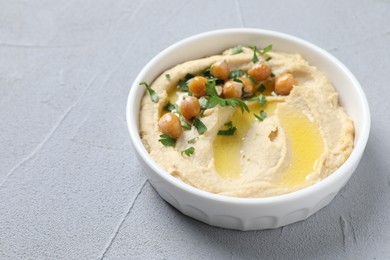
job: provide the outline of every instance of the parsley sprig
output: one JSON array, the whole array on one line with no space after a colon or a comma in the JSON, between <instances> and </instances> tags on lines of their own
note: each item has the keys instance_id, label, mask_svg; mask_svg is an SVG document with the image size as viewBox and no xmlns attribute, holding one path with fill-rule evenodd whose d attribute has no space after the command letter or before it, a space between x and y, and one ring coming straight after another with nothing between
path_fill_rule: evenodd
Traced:
<instances>
[{"instance_id":1,"label":"parsley sprig","mask_svg":"<svg viewBox=\"0 0 390 260\"><path fill-rule=\"evenodd\" d=\"M258 50L257 46L250 46L250 47L253 51L253 56L252 61L253 63L257 63L259 60L257 53L258 53L262 56L264 56L269 52L272 50L272 44L267 46L261 50ZM265 57L267 62L268 61L273 58L270 57Z\"/></svg>"},{"instance_id":2,"label":"parsley sprig","mask_svg":"<svg viewBox=\"0 0 390 260\"><path fill-rule=\"evenodd\" d=\"M144 85L149 93L152 101L155 103L157 103L159 100L159 98L156 92L144 81L144 82L139 83L139 85Z\"/></svg>"},{"instance_id":3,"label":"parsley sprig","mask_svg":"<svg viewBox=\"0 0 390 260\"><path fill-rule=\"evenodd\" d=\"M236 98L226 98L226 99L219 97L215 87L216 87L216 82L214 78L207 83L206 84L206 91L208 94L208 108L212 108L216 106L216 105L220 105L222 107L230 106L233 107L239 107L243 113L245 111L249 112L249 109L245 102L240 99Z\"/></svg>"}]
</instances>

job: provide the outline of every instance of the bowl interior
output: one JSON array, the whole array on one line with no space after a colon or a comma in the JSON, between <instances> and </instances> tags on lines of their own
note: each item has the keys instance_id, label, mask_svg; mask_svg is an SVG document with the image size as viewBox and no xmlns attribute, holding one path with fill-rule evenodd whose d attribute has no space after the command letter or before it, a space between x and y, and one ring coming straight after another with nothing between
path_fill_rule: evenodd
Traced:
<instances>
[{"instance_id":1,"label":"bowl interior","mask_svg":"<svg viewBox=\"0 0 390 260\"><path fill-rule=\"evenodd\" d=\"M359 160L367 142L370 126L370 116L367 101L363 92L358 82L352 74L344 65L331 55L320 48L303 40L287 35L270 31L254 29L230 29L206 33L191 37L181 41L167 48L159 54L147 64L135 80L130 92L127 110L127 119L131 137L136 150L148 158L147 153L143 146L138 134L138 113L140 106L140 100L144 93L144 88L137 86L139 82L145 81L150 83L165 70L186 61L220 53L225 50L238 44L262 47L272 44L273 50L278 51L294 53L300 53L310 64L315 66L327 74L339 94L340 102L354 122L355 128L355 147L350 157L338 171L350 162L349 167L353 167L354 162Z\"/></svg>"}]
</instances>

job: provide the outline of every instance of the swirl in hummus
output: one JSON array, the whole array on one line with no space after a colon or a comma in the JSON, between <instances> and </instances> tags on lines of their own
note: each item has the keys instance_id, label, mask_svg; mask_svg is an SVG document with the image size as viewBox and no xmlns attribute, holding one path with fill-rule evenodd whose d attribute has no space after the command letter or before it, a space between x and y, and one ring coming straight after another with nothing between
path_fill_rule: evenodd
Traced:
<instances>
[{"instance_id":1,"label":"swirl in hummus","mask_svg":"<svg viewBox=\"0 0 390 260\"><path fill-rule=\"evenodd\" d=\"M140 135L145 147L152 157L165 171L192 186L216 194L237 197L268 197L293 192L318 182L331 174L346 161L353 149L354 135L353 123L338 102L338 94L324 73L304 60L301 55L271 51L270 46L260 51L254 47L250 48L238 46L217 55L183 63L163 72L149 87L142 100L140 112ZM199 91L195 86L208 86ZM153 101L148 94L153 94Z\"/></svg>"}]
</instances>

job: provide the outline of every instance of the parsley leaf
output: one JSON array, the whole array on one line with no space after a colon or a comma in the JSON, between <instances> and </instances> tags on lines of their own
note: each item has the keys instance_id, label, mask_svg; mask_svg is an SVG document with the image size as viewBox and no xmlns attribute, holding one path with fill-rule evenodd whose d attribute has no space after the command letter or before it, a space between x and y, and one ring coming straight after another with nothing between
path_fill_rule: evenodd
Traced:
<instances>
[{"instance_id":1,"label":"parsley leaf","mask_svg":"<svg viewBox=\"0 0 390 260\"><path fill-rule=\"evenodd\" d=\"M138 84L140 85L144 85L149 93L152 101L155 103L157 103L159 100L159 98L156 92L145 82L142 82Z\"/></svg>"},{"instance_id":2,"label":"parsley leaf","mask_svg":"<svg viewBox=\"0 0 390 260\"><path fill-rule=\"evenodd\" d=\"M240 99L234 98L227 98L229 99L224 99L226 103L227 106L235 107L239 106L241 110L242 114L243 113L245 109L248 113L249 112L249 108L246 104L245 102Z\"/></svg>"},{"instance_id":3,"label":"parsley leaf","mask_svg":"<svg viewBox=\"0 0 390 260\"><path fill-rule=\"evenodd\" d=\"M244 112L244 110L248 112L249 112L249 108L246 104L245 102L240 99L234 98L230 98L224 99L217 96L213 96L209 98L208 107L208 108L212 108L216 106L216 105L220 105L222 107L230 106L233 107L240 107L241 111Z\"/></svg>"},{"instance_id":4,"label":"parsley leaf","mask_svg":"<svg viewBox=\"0 0 390 260\"><path fill-rule=\"evenodd\" d=\"M164 108L165 111L171 112L176 109L175 105L173 105L173 104L169 102Z\"/></svg>"},{"instance_id":5,"label":"parsley leaf","mask_svg":"<svg viewBox=\"0 0 390 260\"><path fill-rule=\"evenodd\" d=\"M194 147L189 147L188 149L181 151L181 155L183 156L184 154L188 156L189 157L194 153L195 149Z\"/></svg>"},{"instance_id":6,"label":"parsley leaf","mask_svg":"<svg viewBox=\"0 0 390 260\"><path fill-rule=\"evenodd\" d=\"M179 113L179 119L181 123L181 125L184 129L189 130L191 129L191 124L187 122L183 116L181 116L183 115Z\"/></svg>"},{"instance_id":7,"label":"parsley leaf","mask_svg":"<svg viewBox=\"0 0 390 260\"><path fill-rule=\"evenodd\" d=\"M265 96L261 94L261 95L258 96L258 101L260 104L261 105L265 105L267 101L266 97Z\"/></svg>"},{"instance_id":8,"label":"parsley leaf","mask_svg":"<svg viewBox=\"0 0 390 260\"><path fill-rule=\"evenodd\" d=\"M261 93L265 91L266 89L266 88L262 83L259 87L258 91Z\"/></svg>"},{"instance_id":9,"label":"parsley leaf","mask_svg":"<svg viewBox=\"0 0 390 260\"><path fill-rule=\"evenodd\" d=\"M207 106L207 108L212 108L216 106L217 105L225 106L225 101L221 98L217 96L211 96L208 101Z\"/></svg>"},{"instance_id":10,"label":"parsley leaf","mask_svg":"<svg viewBox=\"0 0 390 260\"><path fill-rule=\"evenodd\" d=\"M204 97L200 97L198 101L199 101L200 106L202 110L205 110L207 107L207 99Z\"/></svg>"},{"instance_id":11,"label":"parsley leaf","mask_svg":"<svg viewBox=\"0 0 390 260\"><path fill-rule=\"evenodd\" d=\"M206 85L206 91L208 94L209 95L213 97L214 96L218 96L218 94L216 90L216 81L215 79L211 79L208 83L204 84Z\"/></svg>"},{"instance_id":12,"label":"parsley leaf","mask_svg":"<svg viewBox=\"0 0 390 260\"><path fill-rule=\"evenodd\" d=\"M230 71L229 76L229 78L233 78L234 79L242 76L243 75L243 71L240 69L238 70L234 70Z\"/></svg>"},{"instance_id":13,"label":"parsley leaf","mask_svg":"<svg viewBox=\"0 0 390 260\"><path fill-rule=\"evenodd\" d=\"M210 64L202 74L205 75L211 75L211 73L212 63L211 66Z\"/></svg>"},{"instance_id":14,"label":"parsley leaf","mask_svg":"<svg viewBox=\"0 0 390 260\"><path fill-rule=\"evenodd\" d=\"M238 78L233 78L233 81L240 83L243 83L242 80L241 80Z\"/></svg>"},{"instance_id":15,"label":"parsley leaf","mask_svg":"<svg viewBox=\"0 0 390 260\"><path fill-rule=\"evenodd\" d=\"M233 48L231 52L231 56L232 55L238 54L243 52L242 47L242 45L238 45L234 47Z\"/></svg>"},{"instance_id":16,"label":"parsley leaf","mask_svg":"<svg viewBox=\"0 0 390 260\"><path fill-rule=\"evenodd\" d=\"M161 136L160 134L160 138L159 141L165 146L170 146L174 147L176 144L176 139L174 139L168 135L166 134L162 134Z\"/></svg>"},{"instance_id":17,"label":"parsley leaf","mask_svg":"<svg viewBox=\"0 0 390 260\"><path fill-rule=\"evenodd\" d=\"M183 91L188 92L189 88L188 90L188 86L186 82L187 81L181 80L179 82L178 88Z\"/></svg>"},{"instance_id":18,"label":"parsley leaf","mask_svg":"<svg viewBox=\"0 0 390 260\"><path fill-rule=\"evenodd\" d=\"M259 61L259 59L257 55L257 52L259 52L258 48L256 46L252 46L250 47L253 51L253 55L252 62L255 63Z\"/></svg>"},{"instance_id":19,"label":"parsley leaf","mask_svg":"<svg viewBox=\"0 0 390 260\"><path fill-rule=\"evenodd\" d=\"M195 137L187 141L188 144L192 144L196 143L196 142L199 138L200 137Z\"/></svg>"},{"instance_id":20,"label":"parsley leaf","mask_svg":"<svg viewBox=\"0 0 390 260\"><path fill-rule=\"evenodd\" d=\"M259 121L263 121L266 117L267 115L265 111L263 110L261 110L260 113L260 115L258 115L254 114L254 115Z\"/></svg>"},{"instance_id":21,"label":"parsley leaf","mask_svg":"<svg viewBox=\"0 0 390 260\"><path fill-rule=\"evenodd\" d=\"M267 101L265 96L261 94L258 96L254 97L248 100L251 101L256 101L261 105L265 105Z\"/></svg>"},{"instance_id":22,"label":"parsley leaf","mask_svg":"<svg viewBox=\"0 0 390 260\"><path fill-rule=\"evenodd\" d=\"M191 74L187 74L184 79L179 80L178 87L181 90L187 92L189 91L188 86L189 80L193 78L194 76Z\"/></svg>"},{"instance_id":23,"label":"parsley leaf","mask_svg":"<svg viewBox=\"0 0 390 260\"><path fill-rule=\"evenodd\" d=\"M224 124L224 125L230 128L226 129L227 130L219 130L217 134L218 135L223 135L227 136L230 135L234 135L234 134L237 129L237 127L233 126L232 121L230 121Z\"/></svg>"},{"instance_id":24,"label":"parsley leaf","mask_svg":"<svg viewBox=\"0 0 390 260\"><path fill-rule=\"evenodd\" d=\"M197 130L199 134L202 134L207 131L207 128L199 118L195 117L194 120L194 125Z\"/></svg>"},{"instance_id":25,"label":"parsley leaf","mask_svg":"<svg viewBox=\"0 0 390 260\"><path fill-rule=\"evenodd\" d=\"M253 51L253 57L252 62L255 63L259 61L259 59L257 55L257 53L258 53L263 56L267 53L272 50L272 45L273 44L269 45L264 48L263 48L260 52L256 46L250 46L250 47ZM270 57L268 57L267 56L266 61L268 61L273 58Z\"/></svg>"},{"instance_id":26,"label":"parsley leaf","mask_svg":"<svg viewBox=\"0 0 390 260\"><path fill-rule=\"evenodd\" d=\"M166 79L169 81L171 80L170 75L171 74L165 74Z\"/></svg>"},{"instance_id":27,"label":"parsley leaf","mask_svg":"<svg viewBox=\"0 0 390 260\"><path fill-rule=\"evenodd\" d=\"M249 75L246 76L252 81L252 83L256 85L257 84L258 84L257 80L253 77Z\"/></svg>"},{"instance_id":28,"label":"parsley leaf","mask_svg":"<svg viewBox=\"0 0 390 260\"><path fill-rule=\"evenodd\" d=\"M260 52L261 55L265 55L267 53L272 50L272 44L269 45L264 48Z\"/></svg>"}]
</instances>

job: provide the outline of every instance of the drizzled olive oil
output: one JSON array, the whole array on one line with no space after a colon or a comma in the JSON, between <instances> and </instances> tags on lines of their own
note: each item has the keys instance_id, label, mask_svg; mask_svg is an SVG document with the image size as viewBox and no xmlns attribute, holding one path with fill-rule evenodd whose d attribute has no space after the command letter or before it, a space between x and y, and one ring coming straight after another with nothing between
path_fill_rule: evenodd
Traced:
<instances>
[{"instance_id":1,"label":"drizzled olive oil","mask_svg":"<svg viewBox=\"0 0 390 260\"><path fill-rule=\"evenodd\" d=\"M276 182L283 186L292 186L304 184L306 181L306 176L310 173L316 170L319 166L319 159L324 149L323 142L318 127L315 122L311 121L303 112L293 109L287 109L287 106L282 109L278 109L277 114L281 124L284 129L287 136L287 140L291 153L291 157L289 165L282 175L281 179Z\"/></svg>"},{"instance_id":2,"label":"drizzled olive oil","mask_svg":"<svg viewBox=\"0 0 390 260\"><path fill-rule=\"evenodd\" d=\"M282 173L280 178L274 181L277 186L292 186L304 184L306 181L306 176L318 168L318 161L324 149L323 142L317 125L308 118L303 112L285 106L276 112L280 121L281 126L285 131L289 148L291 153L289 165ZM239 178L241 173L240 164L242 141L252 124L257 122L253 114L254 113L258 114L260 110L266 111L268 117L275 113L277 102L273 102L268 102L263 106L257 103L250 105L250 109L251 113L243 112L237 108L231 119L233 125L237 127L236 133L231 136L227 136L217 135L213 143L214 155L214 163L216 170L221 177L226 178Z\"/></svg>"},{"instance_id":3,"label":"drizzled olive oil","mask_svg":"<svg viewBox=\"0 0 390 260\"><path fill-rule=\"evenodd\" d=\"M240 163L242 139L244 138L250 127L256 120L256 119L253 113L259 114L260 110L264 110L267 114L269 116L273 114L276 107L277 102L268 102L263 106L257 103L252 103L249 107L251 112L249 113L245 111L242 113L238 107L231 118L233 125L237 127L235 134L230 136L217 135L213 143L214 163L216 170L221 177L226 178L238 178L241 172Z\"/></svg>"}]
</instances>

